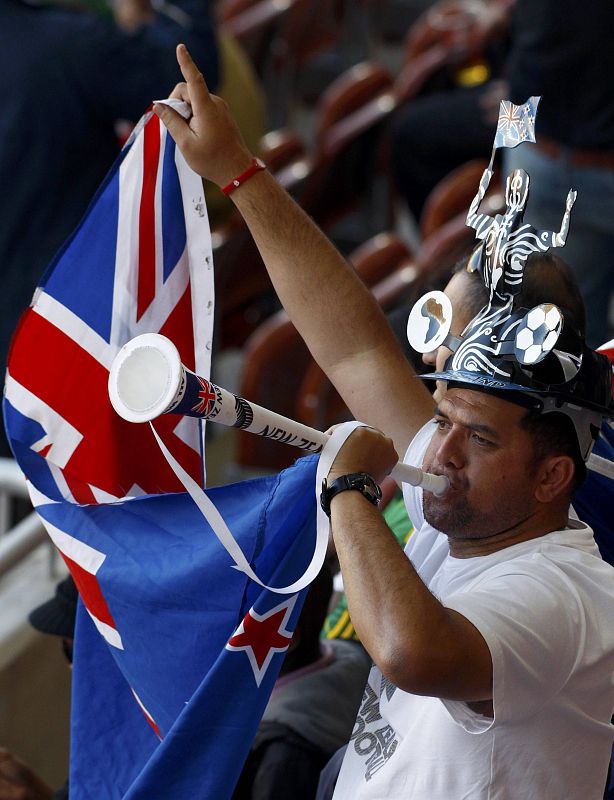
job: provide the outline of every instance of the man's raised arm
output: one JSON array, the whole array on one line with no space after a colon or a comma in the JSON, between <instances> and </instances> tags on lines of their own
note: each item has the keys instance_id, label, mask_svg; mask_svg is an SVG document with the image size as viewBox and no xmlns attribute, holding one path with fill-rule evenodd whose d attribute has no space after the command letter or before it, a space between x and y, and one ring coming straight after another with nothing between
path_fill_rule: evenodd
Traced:
<instances>
[{"instance_id":1,"label":"man's raised arm","mask_svg":"<svg viewBox=\"0 0 614 800\"><path fill-rule=\"evenodd\" d=\"M401 455L417 430L432 414L432 400L421 381L416 379L378 305L350 266L313 222L266 171L260 171L232 193L232 198L245 220L258 247L280 300L316 360L331 380L356 418L387 432ZM169 130L190 166L199 174L220 186L226 186L252 164L252 156L244 144L223 100L209 93L201 75L184 46L177 48L177 57L186 83L177 86L172 95L190 103L194 116L187 122L167 106L156 104L155 111Z\"/></svg>"}]
</instances>

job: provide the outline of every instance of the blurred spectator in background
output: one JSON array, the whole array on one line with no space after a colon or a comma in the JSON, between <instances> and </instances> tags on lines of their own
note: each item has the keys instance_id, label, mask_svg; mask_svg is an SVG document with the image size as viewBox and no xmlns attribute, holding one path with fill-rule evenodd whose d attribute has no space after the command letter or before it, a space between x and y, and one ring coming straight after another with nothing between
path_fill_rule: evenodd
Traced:
<instances>
[{"instance_id":1,"label":"blurred spectator in background","mask_svg":"<svg viewBox=\"0 0 614 800\"><path fill-rule=\"evenodd\" d=\"M217 43L207 0L180 0L152 3L148 0L115 0L111 6L112 17L105 19L91 12L51 5L37 5L16 0L0 0L0 93L4 101L0 121L0 368L4 376L9 341L20 315L28 305L41 274L65 239L75 228L119 150L117 120L136 122L155 98L166 97L180 77L174 55L176 43L185 41L197 57L210 87L218 87ZM0 456L11 455L2 430Z\"/></svg>"},{"instance_id":2,"label":"blurred spectator in background","mask_svg":"<svg viewBox=\"0 0 614 800\"><path fill-rule=\"evenodd\" d=\"M33 628L42 633L55 636L60 638L64 655L68 663L72 666L72 653L78 598L78 591L72 577L69 575L58 583L53 597L33 610L29 615L28 619Z\"/></svg>"},{"instance_id":3,"label":"blurred spectator in background","mask_svg":"<svg viewBox=\"0 0 614 800\"><path fill-rule=\"evenodd\" d=\"M490 80L469 88L459 87L412 101L398 119L393 136L392 163L394 177L413 215L418 221L426 198L436 183L454 168L471 159L490 157L500 100L506 98L519 105L533 95L542 96L536 123L537 143L504 150L504 174L521 167L532 177L526 215L539 229L558 229L567 191L573 187L578 193L564 256L574 272L587 308L587 344L595 348L608 338L608 313L614 279L614 101L610 88L614 70L614 53L607 38L614 24L614 4L609 0L595 0L587 5L567 0L453 0L436 5L442 19L466 16L466 32L456 20L454 36L465 36L464 51L470 53L474 42L487 42L508 24L509 50L503 72L505 80ZM434 40L451 35L444 25L434 26ZM433 28L432 17L426 16L422 25Z\"/></svg>"},{"instance_id":4,"label":"blurred spectator in background","mask_svg":"<svg viewBox=\"0 0 614 800\"><path fill-rule=\"evenodd\" d=\"M512 17L511 39L513 44L507 68L510 100L523 103L530 95L542 95L537 117L536 144L526 144L504 152L505 173L521 167L530 175L531 183L526 215L536 227L547 229L562 211L568 190L572 188L578 192L564 254L573 271L583 296L587 312L587 344L596 348L608 339L608 314L614 283L614 97L611 90L614 77L614 50L611 46L610 32L614 27L614 4L609 0L593 0L589 3L579 3L574 0L517 0Z\"/></svg>"},{"instance_id":5,"label":"blurred spectator in background","mask_svg":"<svg viewBox=\"0 0 614 800\"><path fill-rule=\"evenodd\" d=\"M421 52L440 45L449 50L451 58L456 51L460 62L459 70L452 70L451 84L409 101L406 108L401 110L393 130L392 165L394 178L415 220L419 221L426 198L437 183L458 166L476 158L489 157L497 121L499 100L504 96L505 89L500 79L507 48L507 39L504 34L508 24L509 0L446 0L438 3L417 22L410 33L410 51Z\"/></svg>"},{"instance_id":6,"label":"blurred spectator in background","mask_svg":"<svg viewBox=\"0 0 614 800\"><path fill-rule=\"evenodd\" d=\"M5 800L63 800L67 795L58 795L54 796L52 790L22 762L11 753L0 747L0 799Z\"/></svg>"}]
</instances>

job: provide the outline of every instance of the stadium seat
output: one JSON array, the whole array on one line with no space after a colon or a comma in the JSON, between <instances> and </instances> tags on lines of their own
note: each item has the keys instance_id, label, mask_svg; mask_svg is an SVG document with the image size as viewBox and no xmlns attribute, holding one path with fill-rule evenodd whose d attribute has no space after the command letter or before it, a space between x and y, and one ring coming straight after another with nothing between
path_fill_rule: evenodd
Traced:
<instances>
[{"instance_id":1,"label":"stadium seat","mask_svg":"<svg viewBox=\"0 0 614 800\"><path fill-rule=\"evenodd\" d=\"M218 22L220 30L233 36L243 46L260 78L264 80L268 62L275 39L282 29L284 20L296 0L223 0L218 11Z\"/></svg>"},{"instance_id":2,"label":"stadium seat","mask_svg":"<svg viewBox=\"0 0 614 800\"><path fill-rule=\"evenodd\" d=\"M364 62L350 69L331 84L318 103L315 113L316 118L313 148L310 153L301 190L298 199L305 210L334 238L332 226L362 208L363 214L357 233L349 237L349 243L343 248L348 252L367 237L391 227L392 216L391 185L389 176L379 157L388 119L394 107L394 99L391 94L392 79L386 67L373 62Z\"/></svg>"},{"instance_id":3,"label":"stadium seat","mask_svg":"<svg viewBox=\"0 0 614 800\"><path fill-rule=\"evenodd\" d=\"M358 248L350 258L357 272L366 284L371 287L374 294L384 309L390 308L401 291L406 289L408 283L402 283L403 277L408 278L407 270L412 268L412 253L404 241L393 233L382 233L374 237ZM334 424L349 419L349 413L344 403L320 367L311 359L305 370L304 376L297 394L295 412L297 419L305 424L323 431ZM415 276L415 269L410 275Z\"/></svg>"},{"instance_id":4,"label":"stadium seat","mask_svg":"<svg viewBox=\"0 0 614 800\"><path fill-rule=\"evenodd\" d=\"M426 201L420 221L420 230L421 236L424 240L433 233L446 222L460 214L466 215L472 200L476 194L482 174L487 165L486 161L478 159L466 163L454 170L434 187ZM491 195L498 190L498 175L493 177L489 193Z\"/></svg>"},{"instance_id":5,"label":"stadium seat","mask_svg":"<svg viewBox=\"0 0 614 800\"><path fill-rule=\"evenodd\" d=\"M297 398L313 362L311 355L284 311L280 311L261 324L246 343L244 351L244 366L239 393L250 400L293 419L297 419ZM362 245L350 258L358 274L367 286L371 286L393 270L397 264L410 258L410 250L396 235L388 233L377 236ZM291 463L299 455L296 449L239 431L236 461L243 468L279 469ZM305 422L313 427L321 427L301 418ZM329 408L328 400L323 399L324 407Z\"/></svg>"},{"instance_id":6,"label":"stadium seat","mask_svg":"<svg viewBox=\"0 0 614 800\"><path fill-rule=\"evenodd\" d=\"M252 237L240 214L235 211L224 227L213 231L214 256L219 324L218 341L220 348L231 347L240 347L263 320L279 307L273 292L270 280ZM302 165L305 152L304 144L293 131L281 130L264 134L257 152L282 185L292 193L292 180L296 174L292 165Z\"/></svg>"}]
</instances>

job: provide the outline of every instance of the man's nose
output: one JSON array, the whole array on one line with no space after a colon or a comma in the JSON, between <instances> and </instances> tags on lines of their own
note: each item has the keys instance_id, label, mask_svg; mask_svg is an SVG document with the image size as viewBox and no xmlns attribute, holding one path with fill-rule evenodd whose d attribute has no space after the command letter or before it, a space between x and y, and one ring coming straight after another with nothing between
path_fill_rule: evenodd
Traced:
<instances>
[{"instance_id":1,"label":"man's nose","mask_svg":"<svg viewBox=\"0 0 614 800\"><path fill-rule=\"evenodd\" d=\"M465 464L466 459L465 448L465 438L461 429L454 429L454 425L440 441L436 456L438 463L442 466L450 466L456 469L462 468Z\"/></svg>"}]
</instances>

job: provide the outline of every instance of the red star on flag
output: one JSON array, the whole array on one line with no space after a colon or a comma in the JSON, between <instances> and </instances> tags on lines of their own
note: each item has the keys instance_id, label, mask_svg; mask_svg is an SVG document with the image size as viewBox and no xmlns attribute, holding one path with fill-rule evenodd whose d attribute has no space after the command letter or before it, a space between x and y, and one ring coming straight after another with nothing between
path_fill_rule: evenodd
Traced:
<instances>
[{"instance_id":1,"label":"red star on flag","mask_svg":"<svg viewBox=\"0 0 614 800\"><path fill-rule=\"evenodd\" d=\"M252 607L227 644L226 649L233 651L245 651L249 659L257 685L260 686L269 665L275 653L286 651L292 638L292 632L286 629L287 624L298 595L294 595L289 599L260 616Z\"/></svg>"}]
</instances>

